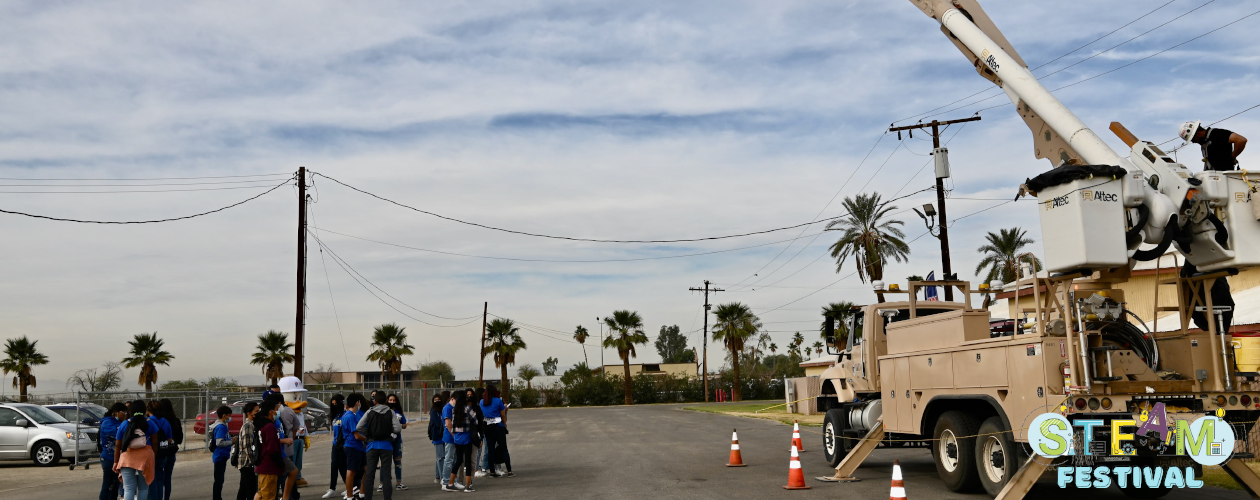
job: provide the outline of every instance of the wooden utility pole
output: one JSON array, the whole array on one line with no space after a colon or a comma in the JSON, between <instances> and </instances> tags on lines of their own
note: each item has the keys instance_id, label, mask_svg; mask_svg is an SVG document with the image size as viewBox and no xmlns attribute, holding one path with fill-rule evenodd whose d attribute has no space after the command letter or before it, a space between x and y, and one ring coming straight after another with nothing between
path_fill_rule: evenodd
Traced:
<instances>
[{"instance_id":1,"label":"wooden utility pole","mask_svg":"<svg viewBox=\"0 0 1260 500\"><path fill-rule=\"evenodd\" d=\"M726 290L715 288L710 288L711 281L704 280L704 288L699 288L693 287L688 289L691 291L703 291L705 299L704 308L704 323L702 336L703 354L703 361L702 368L704 383L705 402L709 402L709 391L707 361L707 349L708 339L707 335L708 313L710 309L709 298L709 292L720 292Z\"/></svg>"},{"instance_id":2,"label":"wooden utility pole","mask_svg":"<svg viewBox=\"0 0 1260 500\"><path fill-rule=\"evenodd\" d=\"M295 337L294 376L303 379L304 361L305 309L306 287L306 261L307 239L306 231L307 219L306 171L304 167L300 167L297 175L299 199L297 261L297 295Z\"/></svg>"},{"instance_id":3,"label":"wooden utility pole","mask_svg":"<svg viewBox=\"0 0 1260 500\"><path fill-rule=\"evenodd\" d=\"M484 387L484 376L485 346L487 326L488 306L488 301L484 303L483 310L483 324L481 340L481 348L479 352L480 356L480 361L479 382L478 387Z\"/></svg>"},{"instance_id":4,"label":"wooden utility pole","mask_svg":"<svg viewBox=\"0 0 1260 500\"><path fill-rule=\"evenodd\" d=\"M941 280L952 280L951 262L948 237L948 223L943 184L943 177L937 175L936 180L937 210L939 219L939 238L941 246L942 272ZM909 131L912 138L912 130L930 128L933 141L934 152L941 147L940 142L940 126L946 126L957 123L962 123L981 120L981 116L975 116L964 119L950 120L944 122L935 120L929 123L920 123L913 125L898 127L890 127L889 132ZM953 301L953 287L947 286L944 291L944 300Z\"/></svg>"}]
</instances>

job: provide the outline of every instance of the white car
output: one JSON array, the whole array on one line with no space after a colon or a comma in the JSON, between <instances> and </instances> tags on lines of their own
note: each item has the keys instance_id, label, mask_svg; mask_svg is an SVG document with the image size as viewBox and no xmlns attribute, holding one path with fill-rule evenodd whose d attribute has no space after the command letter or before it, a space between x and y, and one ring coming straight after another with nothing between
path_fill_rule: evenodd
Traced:
<instances>
[{"instance_id":1,"label":"white car","mask_svg":"<svg viewBox=\"0 0 1260 500\"><path fill-rule=\"evenodd\" d=\"M96 453L96 445L88 436L86 432L76 431L75 425L53 411L38 405L23 403L0 404L0 460L19 460L30 459L40 466L54 466L63 458L73 458L76 452L76 443L80 460L88 459Z\"/></svg>"}]
</instances>

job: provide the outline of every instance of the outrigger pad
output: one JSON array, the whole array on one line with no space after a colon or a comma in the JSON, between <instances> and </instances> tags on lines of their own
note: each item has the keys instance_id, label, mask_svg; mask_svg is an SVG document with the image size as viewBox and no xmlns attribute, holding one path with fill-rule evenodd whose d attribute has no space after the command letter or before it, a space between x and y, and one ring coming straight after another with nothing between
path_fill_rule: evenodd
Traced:
<instances>
[{"instance_id":1,"label":"outrigger pad","mask_svg":"<svg viewBox=\"0 0 1260 500\"><path fill-rule=\"evenodd\" d=\"M855 477L850 477L838 478L834 476L826 476L824 477L815 477L815 479L821 482L858 482L862 480Z\"/></svg>"}]
</instances>

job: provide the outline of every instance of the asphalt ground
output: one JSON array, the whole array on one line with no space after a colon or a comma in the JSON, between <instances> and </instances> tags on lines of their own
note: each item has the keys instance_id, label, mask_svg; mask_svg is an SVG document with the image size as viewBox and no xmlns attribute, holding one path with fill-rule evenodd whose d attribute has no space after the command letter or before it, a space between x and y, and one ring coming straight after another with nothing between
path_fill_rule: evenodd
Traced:
<instances>
[{"instance_id":1,"label":"asphalt ground","mask_svg":"<svg viewBox=\"0 0 1260 500\"><path fill-rule=\"evenodd\" d=\"M807 450L800 456L809 490L788 491L781 488L787 482L791 428L773 421L682 410L683 405L624 406L514 410L510 413L508 442L517 478L477 478L475 495L545 500L558 498L637 500L648 498L717 499L807 498L882 499L889 493L892 460L901 460L908 499L987 499L987 494L955 494L942 487L927 449L877 449L855 475L863 480L855 483L821 483L813 478L833 473L823 458L819 428L802 428L802 437ZM99 468L70 471L65 467L42 469L25 462L0 462L0 497L31 499L96 499L102 474ZM454 495L439 491L432 481L435 455L422 426L404 430L404 481L411 489L394 492L394 498L404 499ZM189 452L178 458L171 499L209 499L213 468L205 452ZM311 485L302 489L303 499L319 498L327 488L329 443L321 438L305 456L305 475ZM1062 490L1043 480L1027 498L1060 500L1070 495L1073 500L1125 498L1119 490ZM1165 499L1245 499L1244 492L1207 487L1193 490L1174 490ZM731 429L738 430L745 468L727 468ZM225 489L226 498L234 498L239 476L229 468Z\"/></svg>"}]
</instances>

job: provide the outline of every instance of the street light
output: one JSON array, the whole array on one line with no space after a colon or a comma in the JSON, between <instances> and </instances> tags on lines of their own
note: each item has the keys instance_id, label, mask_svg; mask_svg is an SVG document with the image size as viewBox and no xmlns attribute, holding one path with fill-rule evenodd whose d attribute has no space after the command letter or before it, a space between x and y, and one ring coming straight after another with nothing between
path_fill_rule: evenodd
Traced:
<instances>
[{"instance_id":1,"label":"street light","mask_svg":"<svg viewBox=\"0 0 1260 500\"><path fill-rule=\"evenodd\" d=\"M934 205L930 203L922 205L922 212L918 209L911 209L923 219L928 230L933 237L940 238L938 228L936 224L936 211Z\"/></svg>"}]
</instances>

